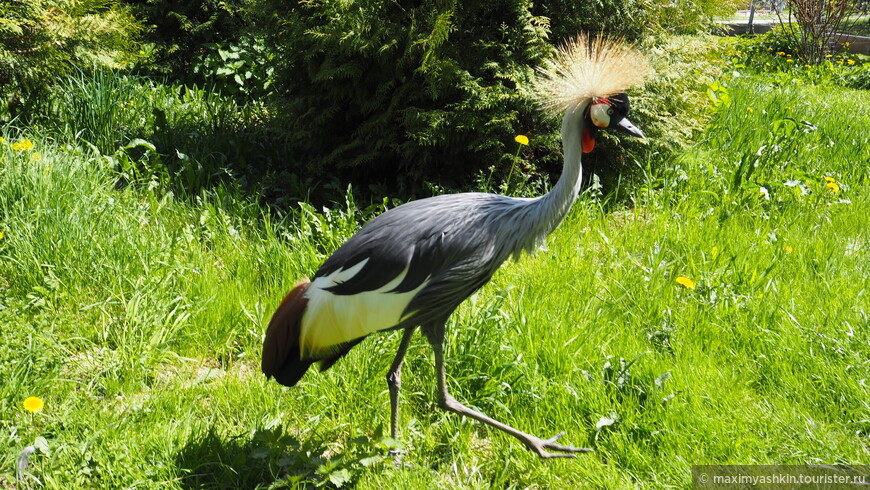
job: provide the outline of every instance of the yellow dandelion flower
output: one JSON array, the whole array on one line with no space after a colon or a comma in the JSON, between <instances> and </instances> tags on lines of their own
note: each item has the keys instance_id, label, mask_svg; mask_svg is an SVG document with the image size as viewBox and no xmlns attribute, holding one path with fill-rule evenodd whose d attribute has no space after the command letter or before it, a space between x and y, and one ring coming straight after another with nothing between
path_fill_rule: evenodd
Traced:
<instances>
[{"instance_id":1,"label":"yellow dandelion flower","mask_svg":"<svg viewBox=\"0 0 870 490\"><path fill-rule=\"evenodd\" d=\"M824 187L834 193L839 193L840 189L839 185L835 182L828 182Z\"/></svg>"},{"instance_id":2,"label":"yellow dandelion flower","mask_svg":"<svg viewBox=\"0 0 870 490\"><path fill-rule=\"evenodd\" d=\"M789 63L794 63L794 60L792 59L787 59L786 61Z\"/></svg>"},{"instance_id":3,"label":"yellow dandelion flower","mask_svg":"<svg viewBox=\"0 0 870 490\"><path fill-rule=\"evenodd\" d=\"M681 276L676 278L676 282L682 286L688 289L695 289L695 284L690 278L683 276Z\"/></svg>"},{"instance_id":4,"label":"yellow dandelion flower","mask_svg":"<svg viewBox=\"0 0 870 490\"><path fill-rule=\"evenodd\" d=\"M751 107L747 107L746 109L748 112L752 112L755 110Z\"/></svg>"},{"instance_id":5,"label":"yellow dandelion flower","mask_svg":"<svg viewBox=\"0 0 870 490\"><path fill-rule=\"evenodd\" d=\"M527 136L523 135L517 135L515 138L515 142L520 143L518 144L526 146L529 144L529 140Z\"/></svg>"},{"instance_id":6,"label":"yellow dandelion flower","mask_svg":"<svg viewBox=\"0 0 870 490\"><path fill-rule=\"evenodd\" d=\"M784 245L783 250L787 253L793 253L794 250L792 246L788 245Z\"/></svg>"},{"instance_id":7,"label":"yellow dandelion flower","mask_svg":"<svg viewBox=\"0 0 870 490\"><path fill-rule=\"evenodd\" d=\"M3 232L0 232L0 239L1 241L4 237L5 236Z\"/></svg>"},{"instance_id":8,"label":"yellow dandelion flower","mask_svg":"<svg viewBox=\"0 0 870 490\"><path fill-rule=\"evenodd\" d=\"M12 149L15 151L28 151L32 149L34 145L29 139L26 139L12 144Z\"/></svg>"},{"instance_id":9,"label":"yellow dandelion flower","mask_svg":"<svg viewBox=\"0 0 870 490\"><path fill-rule=\"evenodd\" d=\"M780 56L784 56L787 54L784 52L780 51L776 53L776 54Z\"/></svg>"},{"instance_id":10,"label":"yellow dandelion flower","mask_svg":"<svg viewBox=\"0 0 870 490\"><path fill-rule=\"evenodd\" d=\"M1 137L0 138L0 144L5 143L5 138Z\"/></svg>"},{"instance_id":11,"label":"yellow dandelion flower","mask_svg":"<svg viewBox=\"0 0 870 490\"><path fill-rule=\"evenodd\" d=\"M842 65L843 63L843 61L842 60L838 60L836 63L839 65Z\"/></svg>"},{"instance_id":12,"label":"yellow dandelion flower","mask_svg":"<svg viewBox=\"0 0 870 490\"><path fill-rule=\"evenodd\" d=\"M832 58L833 56L832 54L828 54L824 57L828 58Z\"/></svg>"},{"instance_id":13,"label":"yellow dandelion flower","mask_svg":"<svg viewBox=\"0 0 870 490\"><path fill-rule=\"evenodd\" d=\"M27 398L23 401L23 405L24 409L31 413L39 412L44 407L44 403L42 399L38 397L32 396Z\"/></svg>"},{"instance_id":14,"label":"yellow dandelion flower","mask_svg":"<svg viewBox=\"0 0 870 490\"><path fill-rule=\"evenodd\" d=\"M849 65L854 65L856 64L855 60L849 59L847 61L848 66Z\"/></svg>"},{"instance_id":15,"label":"yellow dandelion flower","mask_svg":"<svg viewBox=\"0 0 870 490\"><path fill-rule=\"evenodd\" d=\"M829 176L825 176L824 179L827 182L836 182L836 179L833 177Z\"/></svg>"}]
</instances>

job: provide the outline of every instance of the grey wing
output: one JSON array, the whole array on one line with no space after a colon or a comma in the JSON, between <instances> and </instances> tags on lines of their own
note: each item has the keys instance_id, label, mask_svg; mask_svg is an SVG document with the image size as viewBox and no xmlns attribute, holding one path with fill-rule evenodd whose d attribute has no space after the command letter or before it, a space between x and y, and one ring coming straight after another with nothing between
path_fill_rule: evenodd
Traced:
<instances>
[{"instance_id":1,"label":"grey wing","mask_svg":"<svg viewBox=\"0 0 870 490\"><path fill-rule=\"evenodd\" d=\"M404 292L416 289L425 281L427 285L410 302L403 316L414 314L410 319L416 324L435 319L446 318L467 297L487 282L504 259L496 243L497 237L490 218L492 201L503 197L484 194L469 193L440 196L412 202L390 210L371 221L327 259L315 276L327 275L339 269L346 269L365 261L365 265L355 276L328 289L334 294L347 295L381 288L407 270L405 278L393 291Z\"/></svg>"}]
</instances>

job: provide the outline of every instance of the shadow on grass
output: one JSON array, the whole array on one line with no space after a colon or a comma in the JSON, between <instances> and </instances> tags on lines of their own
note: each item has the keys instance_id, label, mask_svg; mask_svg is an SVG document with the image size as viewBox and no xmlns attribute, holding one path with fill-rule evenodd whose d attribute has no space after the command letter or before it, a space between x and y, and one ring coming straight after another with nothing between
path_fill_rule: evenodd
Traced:
<instances>
[{"instance_id":1,"label":"shadow on grass","mask_svg":"<svg viewBox=\"0 0 870 490\"><path fill-rule=\"evenodd\" d=\"M358 474L363 468L376 464L387 464L386 447L383 443L367 438L354 439L339 452L325 440L315 437L303 440L285 433L282 425L269 429L257 429L253 435L234 436L222 434L212 426L207 432L192 435L176 457L182 487L194 489L265 488L351 488L355 485Z\"/></svg>"},{"instance_id":2,"label":"shadow on grass","mask_svg":"<svg viewBox=\"0 0 870 490\"><path fill-rule=\"evenodd\" d=\"M280 480L286 480L288 476L297 476L300 483L307 479L313 482L316 470L323 462L322 454L327 450L322 440L311 439L305 442L284 434L281 427L268 430L258 430L251 436L230 436L221 434L212 426L206 433L193 434L176 458L183 488L254 488L260 486L267 486Z\"/></svg>"}]
</instances>

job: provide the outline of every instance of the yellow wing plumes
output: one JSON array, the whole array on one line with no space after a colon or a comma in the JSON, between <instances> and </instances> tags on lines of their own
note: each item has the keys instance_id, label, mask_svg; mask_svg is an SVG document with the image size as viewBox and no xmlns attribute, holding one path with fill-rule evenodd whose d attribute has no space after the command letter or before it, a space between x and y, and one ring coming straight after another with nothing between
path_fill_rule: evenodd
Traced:
<instances>
[{"instance_id":1,"label":"yellow wing plumes","mask_svg":"<svg viewBox=\"0 0 870 490\"><path fill-rule=\"evenodd\" d=\"M602 34L592 38L584 32L558 49L554 57L543 66L538 68L539 74L535 89L536 94L542 106L549 110L562 112L591 98L604 97L623 92L629 87L640 84L645 76L651 71L644 56L635 49L633 45L625 43L624 39L608 37Z\"/></svg>"}]
</instances>

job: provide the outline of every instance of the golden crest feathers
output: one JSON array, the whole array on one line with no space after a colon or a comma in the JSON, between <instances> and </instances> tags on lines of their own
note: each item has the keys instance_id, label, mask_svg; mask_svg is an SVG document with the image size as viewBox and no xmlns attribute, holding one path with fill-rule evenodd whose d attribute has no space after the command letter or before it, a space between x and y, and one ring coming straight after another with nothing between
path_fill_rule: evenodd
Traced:
<instances>
[{"instance_id":1,"label":"golden crest feathers","mask_svg":"<svg viewBox=\"0 0 870 490\"><path fill-rule=\"evenodd\" d=\"M538 68L539 75L535 88L536 95L541 105L547 109L562 112L591 98L606 97L625 91L629 87L642 83L644 77L651 71L644 56L635 49L633 45L625 43L624 39L608 37L602 34L593 38L582 33L558 49L553 58Z\"/></svg>"}]
</instances>

